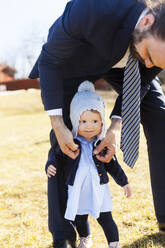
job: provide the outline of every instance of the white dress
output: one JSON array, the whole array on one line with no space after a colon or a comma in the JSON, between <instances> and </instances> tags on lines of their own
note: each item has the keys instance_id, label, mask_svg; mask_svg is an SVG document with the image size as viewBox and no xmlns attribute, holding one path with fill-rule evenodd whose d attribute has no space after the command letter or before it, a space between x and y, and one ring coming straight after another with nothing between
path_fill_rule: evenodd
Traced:
<instances>
[{"instance_id":1,"label":"white dress","mask_svg":"<svg viewBox=\"0 0 165 248\"><path fill-rule=\"evenodd\" d=\"M82 150L81 151L81 155L78 168L76 174L73 186L68 185L68 195L67 206L65 214L66 219L74 221L77 214L79 215L90 214L94 218L98 218L101 212L107 212L112 210L112 199L110 195L109 188L108 184L100 184L100 180L97 169L92 157L93 145L94 141L90 142L82 138L78 137L81 143Z\"/></svg>"}]
</instances>

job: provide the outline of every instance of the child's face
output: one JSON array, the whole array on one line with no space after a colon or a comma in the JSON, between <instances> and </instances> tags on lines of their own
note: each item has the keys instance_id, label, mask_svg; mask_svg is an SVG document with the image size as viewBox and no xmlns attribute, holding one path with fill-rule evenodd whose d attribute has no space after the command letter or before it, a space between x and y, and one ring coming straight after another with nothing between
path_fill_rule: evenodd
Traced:
<instances>
[{"instance_id":1,"label":"child's face","mask_svg":"<svg viewBox=\"0 0 165 248\"><path fill-rule=\"evenodd\" d=\"M102 129L102 122L100 114L96 111L87 111L89 110L85 111L81 114L78 129L78 134L83 137L87 140L89 141L93 140L96 136L100 134Z\"/></svg>"}]
</instances>

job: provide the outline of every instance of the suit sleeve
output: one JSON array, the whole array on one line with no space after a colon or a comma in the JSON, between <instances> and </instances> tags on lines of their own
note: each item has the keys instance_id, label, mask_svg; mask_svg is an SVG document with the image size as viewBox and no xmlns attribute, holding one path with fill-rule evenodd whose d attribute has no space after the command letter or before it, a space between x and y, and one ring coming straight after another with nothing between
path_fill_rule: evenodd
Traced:
<instances>
[{"instance_id":1,"label":"suit sleeve","mask_svg":"<svg viewBox=\"0 0 165 248\"><path fill-rule=\"evenodd\" d=\"M63 108L63 83L62 66L65 62L73 53L80 44L80 41L73 38L66 30L64 25L64 21L62 17L60 17L51 28L49 32L48 42L43 46L40 56L38 60L38 66L40 81L40 83L42 98L45 110L57 109L58 108Z\"/></svg>"},{"instance_id":2,"label":"suit sleeve","mask_svg":"<svg viewBox=\"0 0 165 248\"><path fill-rule=\"evenodd\" d=\"M118 184L123 187L124 186L127 184L128 184L128 180L126 175L125 173L118 162L115 156L114 156L112 160L109 162L111 163L105 164L105 168L108 173L110 174L117 184Z\"/></svg>"},{"instance_id":3,"label":"suit sleeve","mask_svg":"<svg viewBox=\"0 0 165 248\"><path fill-rule=\"evenodd\" d=\"M62 16L58 18L52 26L49 31L48 38L47 42L43 45L41 53L35 66L30 76L34 78L37 74L36 71L38 70L40 81L40 85L42 98L45 110L57 109L58 108L63 108L63 72L62 68L65 63L70 59L77 49L79 49L85 39L84 35L82 34L81 23L83 23L84 15L81 14L82 8L85 9L85 4L83 1L70 1L67 5ZM76 5L76 2L83 4Z\"/></svg>"}]
</instances>

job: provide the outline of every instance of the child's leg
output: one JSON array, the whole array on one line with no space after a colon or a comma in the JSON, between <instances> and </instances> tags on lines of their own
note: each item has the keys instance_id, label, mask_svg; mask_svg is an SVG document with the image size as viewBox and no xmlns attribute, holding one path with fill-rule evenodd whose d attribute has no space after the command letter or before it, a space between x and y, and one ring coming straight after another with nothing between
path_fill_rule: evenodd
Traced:
<instances>
[{"instance_id":1,"label":"child's leg","mask_svg":"<svg viewBox=\"0 0 165 248\"><path fill-rule=\"evenodd\" d=\"M98 222L101 226L102 227L106 237L108 243L110 248L120 248L119 241L119 235L117 226L113 219L111 212L102 212L97 220Z\"/></svg>"},{"instance_id":2,"label":"child's leg","mask_svg":"<svg viewBox=\"0 0 165 248\"><path fill-rule=\"evenodd\" d=\"M92 239L90 233L89 225L88 220L88 215L76 215L75 222L75 226L79 235L80 239L80 244L79 242L78 248L91 248L92 244Z\"/></svg>"},{"instance_id":3,"label":"child's leg","mask_svg":"<svg viewBox=\"0 0 165 248\"><path fill-rule=\"evenodd\" d=\"M88 220L88 215L76 215L75 222L75 226L79 235L79 237L86 237L90 235L90 232Z\"/></svg>"}]
</instances>

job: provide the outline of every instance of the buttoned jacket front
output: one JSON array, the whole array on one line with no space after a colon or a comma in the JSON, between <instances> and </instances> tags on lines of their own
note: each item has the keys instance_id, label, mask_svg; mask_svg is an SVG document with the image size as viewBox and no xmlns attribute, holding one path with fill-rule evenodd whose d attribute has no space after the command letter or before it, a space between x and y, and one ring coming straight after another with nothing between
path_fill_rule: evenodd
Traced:
<instances>
[{"instance_id":1,"label":"buttoned jacket front","mask_svg":"<svg viewBox=\"0 0 165 248\"><path fill-rule=\"evenodd\" d=\"M57 169L58 173L60 173L64 175L64 179L67 185L73 185L78 167L81 155L81 144L79 140L75 139L74 142L79 145L80 152L78 156L75 160L62 153L62 152L58 145L55 152L55 157L50 158L50 159L49 163L54 165ZM112 159L109 163L104 163L98 160L94 154L93 156L93 160L96 166L98 174L100 178L100 184L104 184L108 183L109 179L107 173L108 172L113 178L116 182L118 184L121 186L128 184L128 180L123 170L119 164L115 156Z\"/></svg>"}]
</instances>

